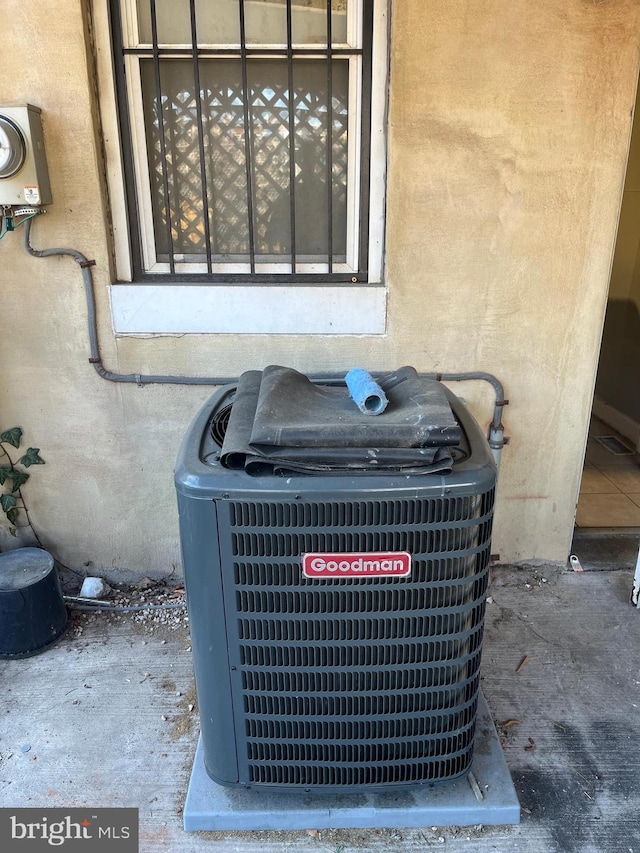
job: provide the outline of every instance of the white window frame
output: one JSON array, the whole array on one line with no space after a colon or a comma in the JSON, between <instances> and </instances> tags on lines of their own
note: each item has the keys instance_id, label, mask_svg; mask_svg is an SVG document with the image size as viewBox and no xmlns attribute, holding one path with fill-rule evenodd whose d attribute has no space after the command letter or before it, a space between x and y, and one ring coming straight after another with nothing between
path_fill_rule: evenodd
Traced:
<instances>
[{"instance_id":1,"label":"white window frame","mask_svg":"<svg viewBox=\"0 0 640 853\"><path fill-rule=\"evenodd\" d=\"M166 283L133 282L128 218L118 126L108 4L105 0L93 0L93 21L95 29L100 108L113 234L116 282L109 287L114 332L119 335L214 333L219 334L384 334L386 330L386 293L383 258L385 221L386 151L385 124L388 76L388 0L374 0L369 213L368 283L338 284L334 282L266 284L227 283L172 282L169 265L157 262L151 222L151 201L147 167L138 58L127 59L127 82L132 110L131 131L138 162L135 169L138 197L143 220L140 227L145 266L148 272L166 274ZM348 179L348 264L334 266L335 272L352 272L352 257L357 251L358 227L358 194L353 188L356 182ZM138 39L134 0L122 0L125 27L129 30L128 39ZM351 169L359 169L359 127L350 126L348 159ZM176 256L175 272L206 272L206 265L181 264ZM358 1L351 7L357 11L348 23L350 33L361 30L356 17L362 7ZM326 265L296 265L296 272L325 272ZM275 271L275 266L256 264L256 273ZM351 103L359 103L359 91L352 85ZM248 265L238 264L236 271L249 271ZM232 272L227 265L213 272ZM360 63L359 56L344 61ZM360 73L349 76L360 83Z\"/></svg>"}]
</instances>

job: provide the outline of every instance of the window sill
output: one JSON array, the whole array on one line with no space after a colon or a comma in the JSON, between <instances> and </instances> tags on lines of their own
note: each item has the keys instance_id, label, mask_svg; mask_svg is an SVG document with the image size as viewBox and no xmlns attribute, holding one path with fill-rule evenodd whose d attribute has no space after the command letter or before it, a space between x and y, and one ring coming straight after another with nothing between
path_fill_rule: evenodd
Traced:
<instances>
[{"instance_id":1,"label":"window sill","mask_svg":"<svg viewBox=\"0 0 640 853\"><path fill-rule=\"evenodd\" d=\"M271 286L233 285L118 284L110 286L110 295L113 326L116 335L175 334L198 334L381 335L386 332L386 288L382 285Z\"/></svg>"}]
</instances>

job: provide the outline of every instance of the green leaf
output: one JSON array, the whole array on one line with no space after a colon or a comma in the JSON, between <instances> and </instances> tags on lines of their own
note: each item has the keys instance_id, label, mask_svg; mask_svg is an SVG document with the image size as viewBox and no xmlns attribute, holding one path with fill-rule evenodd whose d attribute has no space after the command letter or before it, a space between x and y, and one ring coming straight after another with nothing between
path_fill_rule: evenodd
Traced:
<instances>
[{"instance_id":1,"label":"green leaf","mask_svg":"<svg viewBox=\"0 0 640 853\"><path fill-rule=\"evenodd\" d=\"M15 468L10 474L13 484L11 491L15 493L19 490L22 485L28 480L30 475L25 472L21 471Z\"/></svg>"},{"instance_id":2,"label":"green leaf","mask_svg":"<svg viewBox=\"0 0 640 853\"><path fill-rule=\"evenodd\" d=\"M23 433L21 428L15 427L1 433L0 434L0 442L5 442L16 448L20 447L21 438Z\"/></svg>"},{"instance_id":3,"label":"green leaf","mask_svg":"<svg viewBox=\"0 0 640 853\"><path fill-rule=\"evenodd\" d=\"M28 468L32 465L37 464L45 464L44 460L39 456L39 448L28 448L26 454L18 462Z\"/></svg>"},{"instance_id":4,"label":"green leaf","mask_svg":"<svg viewBox=\"0 0 640 853\"><path fill-rule=\"evenodd\" d=\"M8 521L12 524L16 523L19 511L19 508L13 508L6 512Z\"/></svg>"},{"instance_id":5,"label":"green leaf","mask_svg":"<svg viewBox=\"0 0 640 853\"><path fill-rule=\"evenodd\" d=\"M10 468L0 467L0 485L3 485L7 477L11 477L12 472Z\"/></svg>"},{"instance_id":6,"label":"green leaf","mask_svg":"<svg viewBox=\"0 0 640 853\"><path fill-rule=\"evenodd\" d=\"M7 515L13 508L17 506L17 499L13 495L7 494L2 494L0 497L0 505L2 509Z\"/></svg>"}]
</instances>

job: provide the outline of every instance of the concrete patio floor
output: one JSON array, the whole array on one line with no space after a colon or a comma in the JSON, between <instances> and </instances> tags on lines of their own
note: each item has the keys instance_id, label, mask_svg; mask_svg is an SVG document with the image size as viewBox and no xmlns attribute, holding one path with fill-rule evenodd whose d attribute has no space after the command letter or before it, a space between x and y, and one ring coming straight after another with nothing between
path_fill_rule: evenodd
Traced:
<instances>
[{"instance_id":1,"label":"concrete patio floor","mask_svg":"<svg viewBox=\"0 0 640 853\"><path fill-rule=\"evenodd\" d=\"M629 604L633 571L613 569L575 574L546 566L534 568L494 568L488 605L483 661L483 691L499 731L523 811L520 827L427 828L422 830L327 830L312 832L185 833L182 828L182 810L197 740L198 722L187 624L178 618L165 622L137 621L132 614L74 614L72 631L56 646L38 657L0 662L3 695L0 701L0 806L130 806L139 807L141 853L220 851L350 853L363 850L411 853L428 849L541 853L640 853L640 643L640 612Z\"/></svg>"}]
</instances>

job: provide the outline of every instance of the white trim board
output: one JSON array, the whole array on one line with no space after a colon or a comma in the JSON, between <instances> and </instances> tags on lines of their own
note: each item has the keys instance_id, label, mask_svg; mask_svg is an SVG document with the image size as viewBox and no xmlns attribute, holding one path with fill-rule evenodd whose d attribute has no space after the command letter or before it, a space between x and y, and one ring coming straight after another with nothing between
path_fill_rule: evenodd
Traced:
<instances>
[{"instance_id":1,"label":"white trim board","mask_svg":"<svg viewBox=\"0 0 640 853\"><path fill-rule=\"evenodd\" d=\"M594 415L627 438L640 450L640 425L630 417L596 397L594 397L592 410Z\"/></svg>"},{"instance_id":2,"label":"white trim board","mask_svg":"<svg viewBox=\"0 0 640 853\"><path fill-rule=\"evenodd\" d=\"M163 285L118 285L109 287L114 331L116 335L171 334L282 334L383 335L386 330L386 289L381 286L288 286Z\"/></svg>"}]
</instances>

